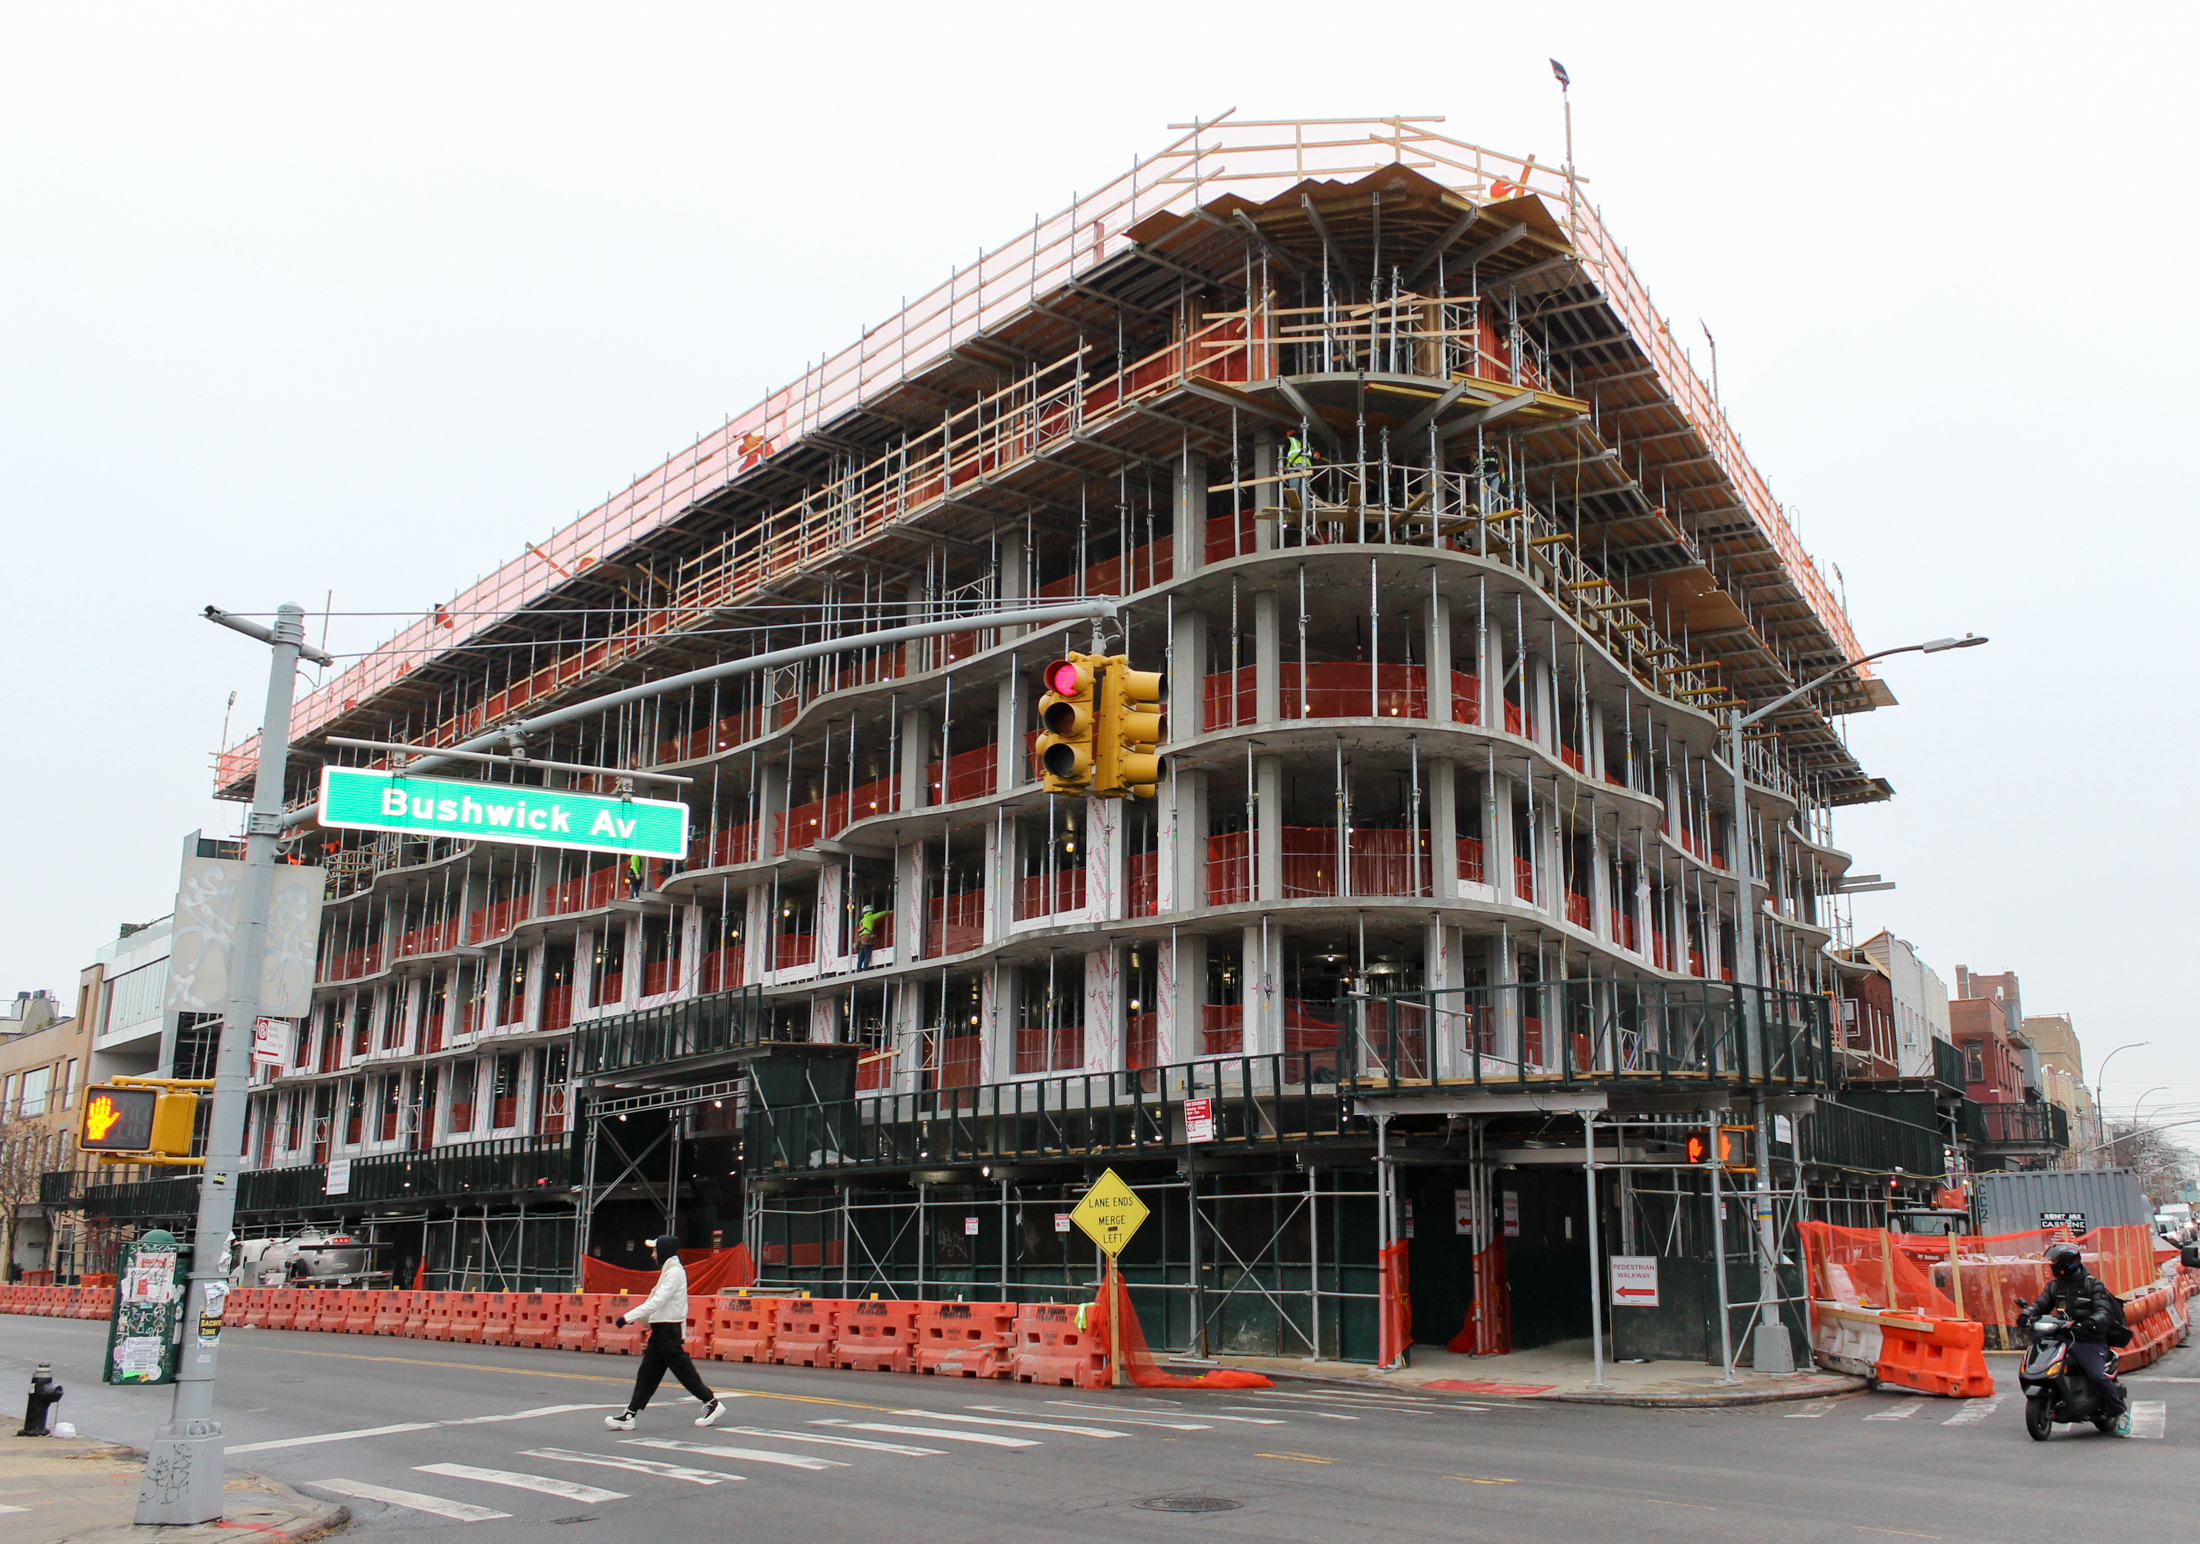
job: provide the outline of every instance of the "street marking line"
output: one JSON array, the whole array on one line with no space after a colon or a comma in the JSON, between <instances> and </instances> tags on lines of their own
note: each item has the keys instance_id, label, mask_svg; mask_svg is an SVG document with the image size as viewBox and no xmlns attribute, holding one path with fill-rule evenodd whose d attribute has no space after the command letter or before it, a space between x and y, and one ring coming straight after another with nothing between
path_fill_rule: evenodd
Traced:
<instances>
[{"instance_id":1,"label":"street marking line","mask_svg":"<svg viewBox=\"0 0 2200 1544\"><path fill-rule=\"evenodd\" d=\"M576 1412L624 1409L621 1404L560 1404L533 1408L508 1414L490 1415L454 1419L434 1424L447 1426L498 1423Z\"/></svg>"},{"instance_id":2,"label":"street marking line","mask_svg":"<svg viewBox=\"0 0 2200 1544\"><path fill-rule=\"evenodd\" d=\"M375 1501L460 1522L476 1522L509 1518L511 1514L429 1495L341 1478L306 1483L309 1487L359 1499Z\"/></svg>"},{"instance_id":3,"label":"street marking line","mask_svg":"<svg viewBox=\"0 0 2200 1544\"><path fill-rule=\"evenodd\" d=\"M1287 1453L1258 1453L1257 1457L1323 1465L1331 1464L1336 1460L1310 1455Z\"/></svg>"},{"instance_id":4,"label":"street marking line","mask_svg":"<svg viewBox=\"0 0 2200 1544\"><path fill-rule=\"evenodd\" d=\"M1114 1414L1112 1418L1119 1424L1146 1426L1181 1431L1215 1429L1209 1424L1147 1416ZM1048 1401L1049 1404L1078 1410L1102 1410L1107 1408L1061 1401ZM969 1408L1012 1413L1017 1407L982 1405Z\"/></svg>"},{"instance_id":5,"label":"street marking line","mask_svg":"<svg viewBox=\"0 0 2200 1544\"><path fill-rule=\"evenodd\" d=\"M926 1409L900 1409L890 1413L900 1416L953 1421L959 1423L1014 1429L1022 1429L1099 1438L1122 1438L1130 1434L1106 1428L1072 1424L1053 1424L1037 1421L1003 1419L995 1417L955 1414Z\"/></svg>"},{"instance_id":6,"label":"street marking line","mask_svg":"<svg viewBox=\"0 0 2200 1544\"><path fill-rule=\"evenodd\" d=\"M718 1474L673 1464L627 1456L590 1454L561 1449L532 1449L523 1451L520 1455L618 1469L707 1485L716 1485L730 1480L738 1481L743 1477Z\"/></svg>"},{"instance_id":7,"label":"street marking line","mask_svg":"<svg viewBox=\"0 0 2200 1544\"><path fill-rule=\"evenodd\" d=\"M272 1440L230 1447L225 1450L232 1454L274 1450L431 1429L442 1423L432 1422L406 1423Z\"/></svg>"},{"instance_id":8,"label":"street marking line","mask_svg":"<svg viewBox=\"0 0 2200 1544\"><path fill-rule=\"evenodd\" d=\"M452 1463L415 1466L415 1471L508 1486L581 1502L597 1502L627 1499L627 1494L545 1476Z\"/></svg>"},{"instance_id":9,"label":"street marking line","mask_svg":"<svg viewBox=\"0 0 2200 1544\"><path fill-rule=\"evenodd\" d=\"M5 1504L0 1504L0 1514L14 1514L27 1512L29 1508Z\"/></svg>"},{"instance_id":10,"label":"street marking line","mask_svg":"<svg viewBox=\"0 0 2200 1544\"><path fill-rule=\"evenodd\" d=\"M738 1426L715 1428L721 1435L747 1435L814 1444L829 1445L901 1456L946 1456L942 1450L815 1433L804 1433L777 1429Z\"/></svg>"},{"instance_id":11,"label":"street marking line","mask_svg":"<svg viewBox=\"0 0 2200 1544\"><path fill-rule=\"evenodd\" d=\"M1706 1510L1720 1510L1716 1507L1702 1504L1682 1502L1649 1497L1642 1497L1641 1499L1652 1504L1689 1509Z\"/></svg>"},{"instance_id":12,"label":"street marking line","mask_svg":"<svg viewBox=\"0 0 2200 1544\"><path fill-rule=\"evenodd\" d=\"M2166 1401L2133 1401L2130 1406L2132 1427L2130 1435L2134 1438L2160 1439L2164 1437L2166 1422Z\"/></svg>"},{"instance_id":13,"label":"street marking line","mask_svg":"<svg viewBox=\"0 0 2200 1544\"><path fill-rule=\"evenodd\" d=\"M1348 1420L1356 1420L1361 1417L1320 1410L1309 1410L1304 1413L1320 1418Z\"/></svg>"},{"instance_id":14,"label":"street marking line","mask_svg":"<svg viewBox=\"0 0 2200 1544\"><path fill-rule=\"evenodd\" d=\"M1864 1531L1887 1535L1934 1540L1939 1540L1944 1536L1884 1528L1879 1528L1862 1525L1852 1525L1859 1531Z\"/></svg>"},{"instance_id":15,"label":"street marking line","mask_svg":"<svg viewBox=\"0 0 2200 1544\"><path fill-rule=\"evenodd\" d=\"M1882 1410L1865 1416L1865 1420L1880 1421L1904 1420L1909 1418L1925 1407L1926 1401L1922 1399L1910 1399L1903 1401L1891 1408Z\"/></svg>"},{"instance_id":16,"label":"street marking line","mask_svg":"<svg viewBox=\"0 0 2200 1544\"><path fill-rule=\"evenodd\" d=\"M2164 1383L2200 1383L2200 1377L2165 1375L2152 1375L2136 1374L2124 1379L2125 1382Z\"/></svg>"},{"instance_id":17,"label":"street marking line","mask_svg":"<svg viewBox=\"0 0 2200 1544\"><path fill-rule=\"evenodd\" d=\"M1044 1445L1037 1441L981 1432L952 1430L881 1423L826 1419L812 1424L844 1426L849 1429L963 1442L1001 1447L1024 1448Z\"/></svg>"},{"instance_id":18,"label":"street marking line","mask_svg":"<svg viewBox=\"0 0 2200 1544\"><path fill-rule=\"evenodd\" d=\"M1809 1419L1820 1418L1833 1408L1833 1402L1829 1400L1815 1402L1802 1408L1786 1412L1784 1418L1799 1419Z\"/></svg>"},{"instance_id":19,"label":"street marking line","mask_svg":"<svg viewBox=\"0 0 2200 1544\"><path fill-rule=\"evenodd\" d=\"M1957 1413L1941 1423L1945 1426L1966 1426L1979 1423L1991 1417L2004 1397L1998 1396L1968 1399Z\"/></svg>"},{"instance_id":20,"label":"street marking line","mask_svg":"<svg viewBox=\"0 0 2200 1544\"><path fill-rule=\"evenodd\" d=\"M851 1467L845 1462L799 1455L780 1454L764 1450L731 1446L709 1445L659 1438L622 1438L623 1444L660 1450L699 1454L712 1457L740 1460L818 1472L837 1467Z\"/></svg>"},{"instance_id":21,"label":"street marking line","mask_svg":"<svg viewBox=\"0 0 2200 1544\"><path fill-rule=\"evenodd\" d=\"M1515 1478L1487 1477L1451 1476L1447 1478L1457 1481L1482 1485L1497 1485L1519 1483Z\"/></svg>"}]
</instances>

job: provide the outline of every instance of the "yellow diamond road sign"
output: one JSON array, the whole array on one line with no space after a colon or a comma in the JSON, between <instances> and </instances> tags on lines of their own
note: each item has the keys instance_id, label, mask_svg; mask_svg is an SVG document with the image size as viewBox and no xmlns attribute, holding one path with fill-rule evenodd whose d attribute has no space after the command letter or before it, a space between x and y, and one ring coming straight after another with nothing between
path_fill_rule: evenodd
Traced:
<instances>
[{"instance_id":1,"label":"yellow diamond road sign","mask_svg":"<svg viewBox=\"0 0 2200 1544\"><path fill-rule=\"evenodd\" d=\"M1110 1168L1088 1190L1071 1214L1077 1225L1093 1239L1100 1249L1112 1257L1119 1255L1149 1214L1149 1209L1120 1177Z\"/></svg>"}]
</instances>

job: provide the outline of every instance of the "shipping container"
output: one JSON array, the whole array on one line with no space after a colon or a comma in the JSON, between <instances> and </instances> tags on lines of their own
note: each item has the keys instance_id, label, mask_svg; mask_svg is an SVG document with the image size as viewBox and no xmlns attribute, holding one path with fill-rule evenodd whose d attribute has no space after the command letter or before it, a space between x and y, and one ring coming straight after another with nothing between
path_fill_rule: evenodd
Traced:
<instances>
[{"instance_id":1,"label":"shipping container","mask_svg":"<svg viewBox=\"0 0 2200 1544\"><path fill-rule=\"evenodd\" d=\"M2133 1172L2127 1168L2060 1171L1994 1171L1975 1174L1973 1184L1980 1232L1989 1235L2022 1232L2055 1227L2151 1225L2154 1213Z\"/></svg>"}]
</instances>

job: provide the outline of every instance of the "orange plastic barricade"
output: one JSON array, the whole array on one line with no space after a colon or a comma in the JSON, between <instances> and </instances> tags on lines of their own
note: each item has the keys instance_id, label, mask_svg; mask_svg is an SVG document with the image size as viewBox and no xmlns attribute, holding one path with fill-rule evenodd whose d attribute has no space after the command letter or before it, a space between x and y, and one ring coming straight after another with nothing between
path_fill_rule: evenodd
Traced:
<instances>
[{"instance_id":1,"label":"orange plastic barricade","mask_svg":"<svg viewBox=\"0 0 2200 1544\"><path fill-rule=\"evenodd\" d=\"M341 1295L349 1299L341 1327L345 1333L360 1335L374 1334L378 1301L382 1293L354 1289Z\"/></svg>"},{"instance_id":2,"label":"orange plastic barricade","mask_svg":"<svg viewBox=\"0 0 2200 1544\"><path fill-rule=\"evenodd\" d=\"M764 1363L770 1362L777 1312L782 1300L776 1297L721 1296L711 1342L710 1357L723 1362Z\"/></svg>"},{"instance_id":3,"label":"orange plastic barricade","mask_svg":"<svg viewBox=\"0 0 2200 1544\"><path fill-rule=\"evenodd\" d=\"M840 1299L782 1299L776 1312L770 1356L772 1362L784 1365L828 1367L833 1366L833 1347L837 1331L837 1319L843 1304Z\"/></svg>"},{"instance_id":4,"label":"orange plastic barricade","mask_svg":"<svg viewBox=\"0 0 2200 1544\"><path fill-rule=\"evenodd\" d=\"M624 1314L638 1308L644 1299L624 1294L603 1297L603 1311L597 1321L596 1348L599 1353L634 1356L640 1355L646 1344L651 1329L645 1320L630 1324L622 1323Z\"/></svg>"},{"instance_id":5,"label":"orange plastic barricade","mask_svg":"<svg viewBox=\"0 0 2200 1544\"><path fill-rule=\"evenodd\" d=\"M1003 1302L955 1303L928 1302L921 1305L917 1319L917 1371L923 1374L975 1378L1007 1378L1010 1374L1017 1345L1017 1304Z\"/></svg>"},{"instance_id":6,"label":"orange plastic barricade","mask_svg":"<svg viewBox=\"0 0 2200 1544\"><path fill-rule=\"evenodd\" d=\"M423 1290L409 1293L410 1302L400 1325L393 1333L403 1337L417 1340L426 1338L426 1322L430 1309L431 1298L435 1295Z\"/></svg>"},{"instance_id":7,"label":"orange plastic barricade","mask_svg":"<svg viewBox=\"0 0 2200 1544\"><path fill-rule=\"evenodd\" d=\"M484 1307L480 1343L487 1345L511 1345L515 1343L516 1315L523 1294L497 1292L480 1294Z\"/></svg>"},{"instance_id":8,"label":"orange plastic barricade","mask_svg":"<svg viewBox=\"0 0 2200 1544\"><path fill-rule=\"evenodd\" d=\"M448 1342L454 1338L453 1327L455 1310L462 1294L448 1291L426 1293L428 1303L422 1334L426 1340Z\"/></svg>"},{"instance_id":9,"label":"orange plastic barricade","mask_svg":"<svg viewBox=\"0 0 2200 1544\"><path fill-rule=\"evenodd\" d=\"M287 1330L295 1326L301 1299L305 1294L300 1289L281 1288L272 1290L270 1304L263 1317L262 1323L264 1328Z\"/></svg>"},{"instance_id":10,"label":"orange plastic barricade","mask_svg":"<svg viewBox=\"0 0 2200 1544\"><path fill-rule=\"evenodd\" d=\"M602 1310L602 1294L566 1294L556 1299L557 1322L551 1343L561 1350L591 1353L597 1349L597 1329Z\"/></svg>"},{"instance_id":11,"label":"orange plastic barricade","mask_svg":"<svg viewBox=\"0 0 2200 1544\"><path fill-rule=\"evenodd\" d=\"M272 1306L274 1290L265 1288L255 1288L231 1292L224 1312L233 1322L246 1327L259 1328L265 1327L267 1315Z\"/></svg>"},{"instance_id":12,"label":"orange plastic barricade","mask_svg":"<svg viewBox=\"0 0 2200 1544\"><path fill-rule=\"evenodd\" d=\"M839 1319L832 1364L844 1369L872 1372L913 1373L916 1336L917 1304L905 1302L870 1300L844 1301Z\"/></svg>"},{"instance_id":13,"label":"orange plastic barricade","mask_svg":"<svg viewBox=\"0 0 2200 1544\"><path fill-rule=\"evenodd\" d=\"M453 1304L449 1338L455 1343L480 1344L483 1338L485 1314L488 1308L487 1299L494 1295L474 1292L457 1293L457 1301Z\"/></svg>"},{"instance_id":14,"label":"orange plastic barricade","mask_svg":"<svg viewBox=\"0 0 2200 1544\"><path fill-rule=\"evenodd\" d=\"M295 1329L303 1331L317 1331L322 1329L322 1316L325 1310L336 1301L336 1295L331 1291L323 1289L299 1289L299 1301L293 1323ZM339 1325L341 1321L340 1308L336 1315Z\"/></svg>"},{"instance_id":15,"label":"orange plastic barricade","mask_svg":"<svg viewBox=\"0 0 2200 1544\"><path fill-rule=\"evenodd\" d=\"M1011 1373L1017 1382L1100 1390L1110 1385L1105 1337L1094 1337L1079 1325L1084 1306L1065 1304L1026 1304L1018 1311L1017 1342Z\"/></svg>"},{"instance_id":16,"label":"orange plastic barricade","mask_svg":"<svg viewBox=\"0 0 2200 1544\"><path fill-rule=\"evenodd\" d=\"M528 1293L519 1295L520 1299L514 1313L512 1344L524 1347L540 1348L553 1343L562 1313L556 1294Z\"/></svg>"},{"instance_id":17,"label":"orange plastic barricade","mask_svg":"<svg viewBox=\"0 0 2200 1544\"><path fill-rule=\"evenodd\" d=\"M405 1321L411 1310L414 1294L409 1291L390 1291L378 1292L371 1328L372 1333L379 1336L398 1336L403 1333Z\"/></svg>"}]
</instances>

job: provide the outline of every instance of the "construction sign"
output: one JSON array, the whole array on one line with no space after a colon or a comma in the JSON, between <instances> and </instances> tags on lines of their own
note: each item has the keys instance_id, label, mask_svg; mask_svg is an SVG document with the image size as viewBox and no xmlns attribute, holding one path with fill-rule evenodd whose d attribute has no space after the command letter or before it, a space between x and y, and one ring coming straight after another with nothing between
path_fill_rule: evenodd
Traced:
<instances>
[{"instance_id":1,"label":"construction sign","mask_svg":"<svg viewBox=\"0 0 2200 1544\"><path fill-rule=\"evenodd\" d=\"M1109 1168L1088 1190L1069 1216L1111 1258L1118 1256L1150 1213L1149 1209L1113 1170Z\"/></svg>"}]
</instances>

